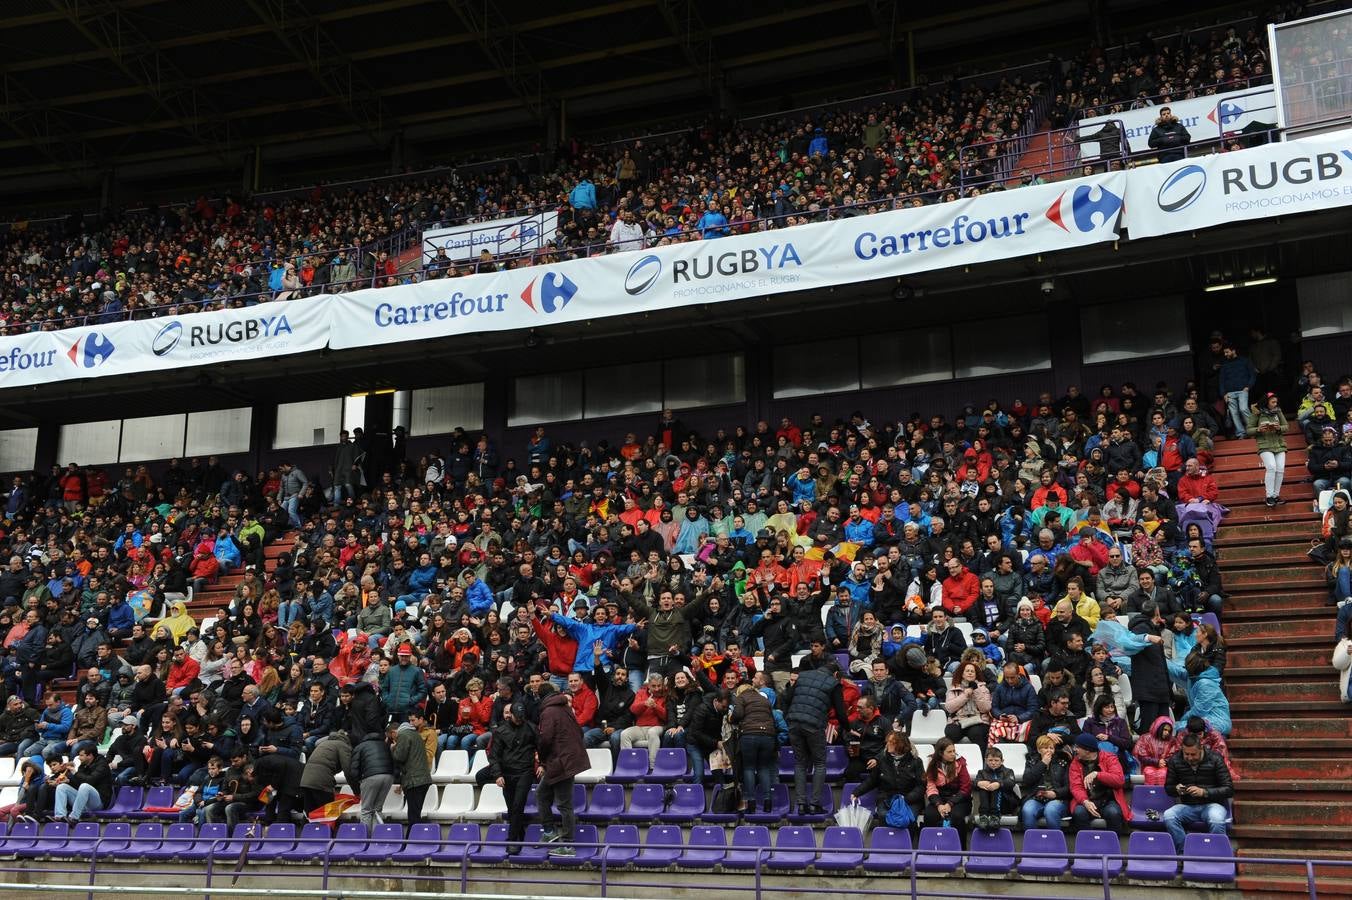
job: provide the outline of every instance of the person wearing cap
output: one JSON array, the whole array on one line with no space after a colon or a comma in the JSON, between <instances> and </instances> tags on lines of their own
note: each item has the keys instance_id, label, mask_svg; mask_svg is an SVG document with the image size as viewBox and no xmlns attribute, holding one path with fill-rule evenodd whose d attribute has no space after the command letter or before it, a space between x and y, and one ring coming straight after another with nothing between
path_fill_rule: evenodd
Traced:
<instances>
[{"instance_id":1,"label":"person wearing cap","mask_svg":"<svg viewBox=\"0 0 1352 900\"><path fill-rule=\"evenodd\" d=\"M504 709L502 721L493 729L488 756L489 777L502 791L507 806L509 854L514 854L520 851L527 823L525 808L531 787L534 783L537 771L536 759L538 739L536 729L528 720L524 703L517 700Z\"/></svg>"},{"instance_id":2,"label":"person wearing cap","mask_svg":"<svg viewBox=\"0 0 1352 900\"><path fill-rule=\"evenodd\" d=\"M389 712L397 723L405 720L409 711L416 707L420 707L427 698L428 692L425 675L421 667L414 664L413 657L414 653L412 644L404 643L397 647L397 664L391 667L380 680L381 695Z\"/></svg>"},{"instance_id":3,"label":"person wearing cap","mask_svg":"<svg viewBox=\"0 0 1352 900\"><path fill-rule=\"evenodd\" d=\"M1122 834L1133 814L1124 792L1126 779L1116 752L1100 750L1100 741L1092 734L1082 733L1075 737L1073 744L1073 755L1068 774L1071 797L1071 815L1073 824L1078 830L1091 828L1095 819L1103 819L1108 830Z\"/></svg>"}]
</instances>

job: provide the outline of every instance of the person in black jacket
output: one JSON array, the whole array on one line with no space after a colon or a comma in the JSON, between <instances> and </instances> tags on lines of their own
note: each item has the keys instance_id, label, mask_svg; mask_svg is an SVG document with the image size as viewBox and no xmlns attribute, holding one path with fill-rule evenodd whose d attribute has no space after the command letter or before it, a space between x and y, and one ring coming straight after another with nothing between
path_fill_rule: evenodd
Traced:
<instances>
[{"instance_id":1,"label":"person in black jacket","mask_svg":"<svg viewBox=\"0 0 1352 900\"><path fill-rule=\"evenodd\" d=\"M504 710L503 722L492 731L492 737L488 750L488 767L491 778L503 791L508 810L509 829L507 839L510 843L508 852L513 854L520 851L527 823L525 806L536 772L537 732L526 718L525 704L518 700Z\"/></svg>"},{"instance_id":2,"label":"person in black jacket","mask_svg":"<svg viewBox=\"0 0 1352 900\"><path fill-rule=\"evenodd\" d=\"M1167 106L1161 108L1159 116L1148 138L1149 147L1158 151L1158 161L1164 163L1176 161L1184 158L1186 152L1185 148L1191 141L1191 135L1178 118L1173 115L1171 109Z\"/></svg>"},{"instance_id":3,"label":"person in black jacket","mask_svg":"<svg viewBox=\"0 0 1352 900\"><path fill-rule=\"evenodd\" d=\"M1228 766L1219 755L1203 746L1201 737L1188 732L1182 739L1180 750L1168 758L1165 792L1179 801L1164 812L1163 821L1175 844L1178 853L1182 854L1187 825L1205 823L1212 834L1225 834L1228 812L1223 803L1233 797L1233 784Z\"/></svg>"},{"instance_id":4,"label":"person in black jacket","mask_svg":"<svg viewBox=\"0 0 1352 900\"><path fill-rule=\"evenodd\" d=\"M782 704L786 711L790 742L795 752L794 799L802 815L813 815L826 812L819 802L825 782L826 754L825 729L831 712L835 711L839 723L848 723L849 715L844 701L840 668L833 659L816 669L800 668L782 694ZM807 792L807 772L812 769L812 789L810 797Z\"/></svg>"},{"instance_id":5,"label":"person in black jacket","mask_svg":"<svg viewBox=\"0 0 1352 900\"><path fill-rule=\"evenodd\" d=\"M53 762L52 767L56 774L52 780L55 784L55 816L73 824L79 821L86 811L97 811L107 808L112 799L113 777L106 759L98 755L96 748L85 745L78 752L80 767L77 772L71 763Z\"/></svg>"},{"instance_id":6,"label":"person in black jacket","mask_svg":"<svg viewBox=\"0 0 1352 900\"><path fill-rule=\"evenodd\" d=\"M1129 619L1129 628L1132 633L1143 636L1150 645L1136 654L1132 660L1131 680L1133 697L1138 707L1138 722L1154 722L1158 717L1171 715L1171 685L1162 645L1163 641L1160 632L1162 622L1161 609L1152 601L1145 601L1141 606L1141 613Z\"/></svg>"},{"instance_id":7,"label":"person in black jacket","mask_svg":"<svg viewBox=\"0 0 1352 900\"><path fill-rule=\"evenodd\" d=\"M389 717L381 700L370 683L360 681L352 685L343 687L339 692L340 703L345 707L346 717L345 728L355 745L371 738L383 740L385 727Z\"/></svg>"},{"instance_id":8,"label":"person in black jacket","mask_svg":"<svg viewBox=\"0 0 1352 900\"><path fill-rule=\"evenodd\" d=\"M856 793L856 797L876 789L875 823L883 824L896 796L901 796L912 811L914 820L912 830L918 832L920 813L924 806L926 785L923 766L907 736L899 731L888 732L884 752L866 762L866 771Z\"/></svg>"},{"instance_id":9,"label":"person in black jacket","mask_svg":"<svg viewBox=\"0 0 1352 900\"><path fill-rule=\"evenodd\" d=\"M1066 748L1070 746L1070 741L1058 743L1052 735L1044 734L1036 740L1036 752L1027 757L1021 784L1024 801L1019 815L1024 829L1036 828L1039 817L1045 818L1047 828L1062 829L1062 820L1068 815L1071 796L1069 782L1070 757Z\"/></svg>"},{"instance_id":10,"label":"person in black jacket","mask_svg":"<svg viewBox=\"0 0 1352 900\"><path fill-rule=\"evenodd\" d=\"M302 795L301 782L304 766L297 758L277 752L264 754L245 769L246 777L262 789L269 786L272 790L272 796L266 807L265 819L268 824L276 822L292 822L292 815Z\"/></svg>"},{"instance_id":11,"label":"person in black jacket","mask_svg":"<svg viewBox=\"0 0 1352 900\"><path fill-rule=\"evenodd\" d=\"M617 756L620 748L620 736L624 729L634 725L634 718L630 708L635 698L635 693L629 685L627 668L617 665L611 673L606 674L599 659L593 673L599 702L595 718L596 726L584 731L584 742L589 749L609 745L613 756Z\"/></svg>"},{"instance_id":12,"label":"person in black jacket","mask_svg":"<svg viewBox=\"0 0 1352 900\"><path fill-rule=\"evenodd\" d=\"M784 612L782 599L776 595L769 599L767 612L751 626L747 634L747 640L762 639L764 648L764 665L776 691L782 691L788 684L792 667L791 662L792 656L798 645L798 630L793 618ZM806 584L799 584L805 594L808 589Z\"/></svg>"},{"instance_id":13,"label":"person in black jacket","mask_svg":"<svg viewBox=\"0 0 1352 900\"><path fill-rule=\"evenodd\" d=\"M691 782L697 784L703 781L705 760L722 744L722 726L726 716L730 700L728 692L720 687L704 696L702 703L697 701L689 717L685 744L691 767Z\"/></svg>"}]
</instances>

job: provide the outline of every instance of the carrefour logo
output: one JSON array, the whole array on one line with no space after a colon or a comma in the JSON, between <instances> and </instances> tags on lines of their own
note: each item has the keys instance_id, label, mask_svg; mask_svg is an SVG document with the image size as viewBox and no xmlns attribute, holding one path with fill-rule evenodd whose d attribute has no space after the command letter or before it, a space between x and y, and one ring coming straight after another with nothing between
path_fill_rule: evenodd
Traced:
<instances>
[{"instance_id":1,"label":"carrefour logo","mask_svg":"<svg viewBox=\"0 0 1352 900\"><path fill-rule=\"evenodd\" d=\"M1124 207L1121 198L1100 185L1080 185L1071 192L1063 192L1045 213L1046 217L1056 225L1067 232L1071 224L1081 233L1088 233L1113 220ZM1067 195L1070 194L1069 210L1063 209ZM1069 213L1069 226L1067 222L1066 212Z\"/></svg>"},{"instance_id":2,"label":"carrefour logo","mask_svg":"<svg viewBox=\"0 0 1352 900\"><path fill-rule=\"evenodd\" d=\"M1171 213L1181 211L1196 202L1203 194L1207 181L1207 173L1201 165L1191 164L1179 169L1170 175L1161 185L1157 195L1157 203L1162 212Z\"/></svg>"},{"instance_id":3,"label":"carrefour logo","mask_svg":"<svg viewBox=\"0 0 1352 900\"><path fill-rule=\"evenodd\" d=\"M662 269L662 263L660 258L653 254L649 254L636 261L630 268L626 276L624 285L626 293L632 296L636 296L645 292L652 287L660 277Z\"/></svg>"},{"instance_id":4,"label":"carrefour logo","mask_svg":"<svg viewBox=\"0 0 1352 900\"><path fill-rule=\"evenodd\" d=\"M520 298L534 311L542 311L548 315L563 309L578 291L577 285L563 273L547 272L528 283ZM540 310L536 310L536 289L537 283Z\"/></svg>"},{"instance_id":5,"label":"carrefour logo","mask_svg":"<svg viewBox=\"0 0 1352 900\"><path fill-rule=\"evenodd\" d=\"M151 348L154 355L160 357L166 356L178 346L183 334L183 327L180 321L172 321L161 328L152 341Z\"/></svg>"},{"instance_id":6,"label":"carrefour logo","mask_svg":"<svg viewBox=\"0 0 1352 900\"><path fill-rule=\"evenodd\" d=\"M528 242L538 242L539 236L539 226L532 218L499 229L496 236L496 242L500 252L513 252L526 248Z\"/></svg>"},{"instance_id":7,"label":"carrefour logo","mask_svg":"<svg viewBox=\"0 0 1352 900\"><path fill-rule=\"evenodd\" d=\"M1216 108L1209 113L1206 118L1214 124L1222 126L1228 125L1245 114L1246 110L1236 102L1228 101L1221 101Z\"/></svg>"},{"instance_id":8,"label":"carrefour logo","mask_svg":"<svg viewBox=\"0 0 1352 900\"><path fill-rule=\"evenodd\" d=\"M115 347L109 338L96 332L91 332L78 338L69 348L67 355L75 365L91 369L101 365L109 359L115 351Z\"/></svg>"}]
</instances>

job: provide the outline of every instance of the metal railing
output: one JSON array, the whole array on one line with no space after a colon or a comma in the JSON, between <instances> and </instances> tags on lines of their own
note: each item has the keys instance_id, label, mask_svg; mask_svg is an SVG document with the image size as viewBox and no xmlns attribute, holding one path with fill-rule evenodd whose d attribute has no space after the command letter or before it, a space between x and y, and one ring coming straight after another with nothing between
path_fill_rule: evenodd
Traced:
<instances>
[{"instance_id":1,"label":"metal railing","mask_svg":"<svg viewBox=\"0 0 1352 900\"><path fill-rule=\"evenodd\" d=\"M651 897L653 889L690 889L689 881L631 880L629 866L614 866L607 857L606 849L641 852L650 845L635 842L571 841L571 846L595 852L566 866L540 859L520 867L503 863L474 863L470 850L509 847L506 841L473 840L448 854L445 840L398 839L401 850L426 846L424 861L414 864L334 859L335 846L345 843L334 836L306 862L249 860L248 847L261 844L261 832L246 837L214 839L203 849L202 884L173 886L107 884L110 879L161 877L183 879L186 867L156 868L139 863L132 873L105 865L118 862L108 844L127 845L134 837L96 838L88 852L88 864L60 859L57 865L36 865L32 858L0 864L0 891L78 893L89 896L124 893L216 897L256 895L395 899L407 892L382 892L343 887L344 879L368 879L382 867L399 869L397 874L443 888L417 895L435 898L470 894L472 888L493 886L493 890L472 894L490 900L550 900L548 889L560 885L559 875L569 869L586 870L594 877L586 883L600 897L615 898L614 890L636 889ZM765 882L771 876L805 871L807 866L771 870L767 864L775 852L862 853L868 858L892 860L891 866L905 866L901 872L873 873L857 865L854 870L814 870L834 880L856 872L848 891L852 896L934 898L953 896L951 887L930 890L920 880L957 878L965 857L1008 859L1011 876L1018 860L1056 860L1068 871L1073 861L1097 862L1097 875L1075 883L1096 888L1082 897L1111 900L1114 880L1126 874L1128 861L1138 858L1124 853L1023 852L1006 850L974 851L927 849L814 848L727 847L723 849L751 855L750 866L720 871L749 875L745 884L721 883L719 888L763 900L767 892L780 893L782 884ZM1161 886L1186 880L1177 869L1182 862L1291 868L1289 889L1319 900L1317 869L1352 869L1352 860L1337 860L1223 856L1192 857L1174 854L1147 857L1153 862L1173 862L1174 877L1153 880ZM805 896L839 897L839 886L816 887L799 881L792 889ZM284 871L290 881L307 878L320 881L317 889L276 888L274 878ZM976 893L965 884L963 896L979 900L1004 900L1011 893ZM80 877L85 883L54 883L52 875ZM543 866L556 877L528 877ZM520 893L502 893L501 886L522 887ZM646 869L656 876L670 866ZM245 880L259 880L258 886L239 886Z\"/></svg>"},{"instance_id":2,"label":"metal railing","mask_svg":"<svg viewBox=\"0 0 1352 900\"><path fill-rule=\"evenodd\" d=\"M1143 98L1137 97L1102 103L1072 112L1080 119L1097 117L1119 112L1123 109L1143 109L1149 107L1164 106L1186 99L1189 94L1199 97L1211 96L1238 90L1254 87L1255 77L1246 77L1206 85L1169 94L1158 94ZM1271 76L1262 76L1262 83L1271 84Z\"/></svg>"}]
</instances>

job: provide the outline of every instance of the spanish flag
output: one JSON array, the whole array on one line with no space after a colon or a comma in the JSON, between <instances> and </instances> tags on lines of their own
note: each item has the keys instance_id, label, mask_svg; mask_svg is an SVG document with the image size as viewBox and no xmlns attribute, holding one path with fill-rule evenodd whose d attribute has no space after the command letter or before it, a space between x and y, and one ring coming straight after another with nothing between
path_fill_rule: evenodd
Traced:
<instances>
[{"instance_id":1,"label":"spanish flag","mask_svg":"<svg viewBox=\"0 0 1352 900\"><path fill-rule=\"evenodd\" d=\"M308 818L310 822L334 825L345 811L361 802L357 796L345 793L336 795L334 800L308 812Z\"/></svg>"}]
</instances>

